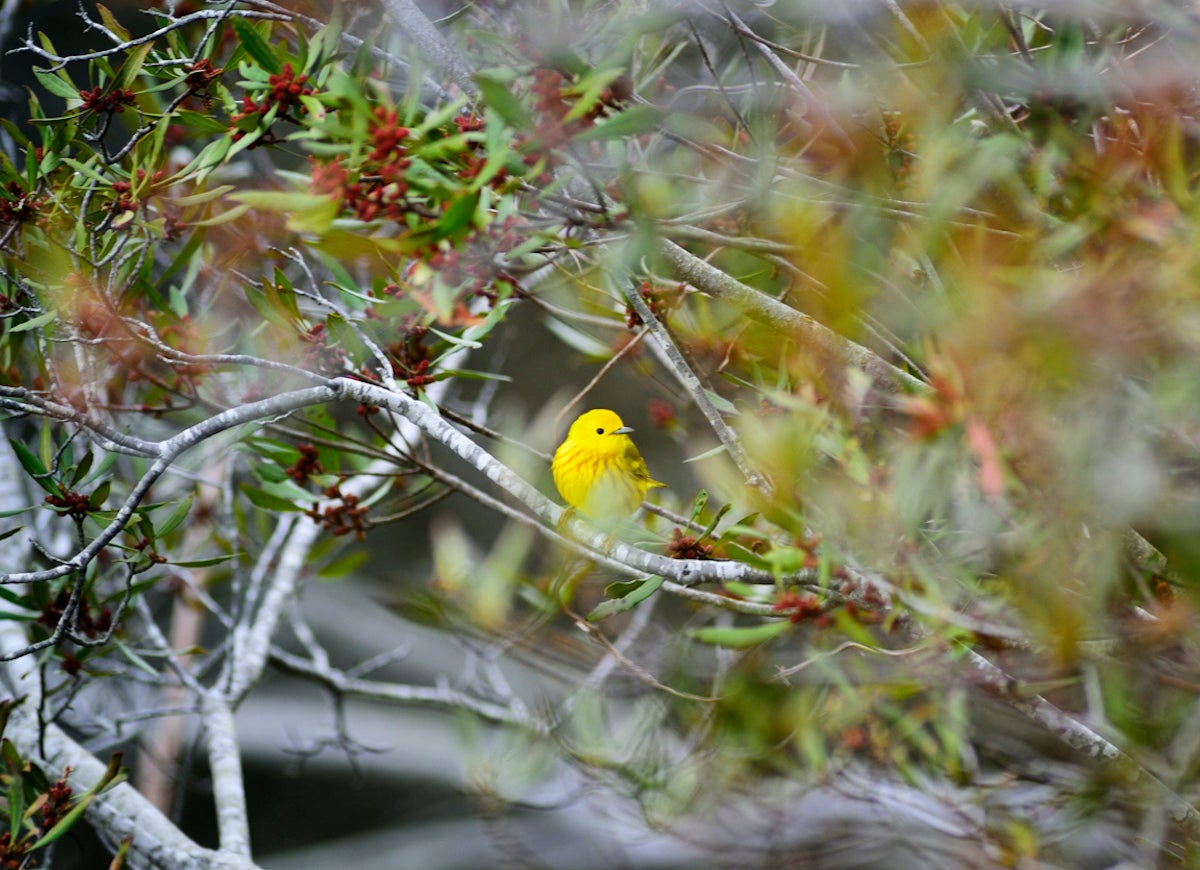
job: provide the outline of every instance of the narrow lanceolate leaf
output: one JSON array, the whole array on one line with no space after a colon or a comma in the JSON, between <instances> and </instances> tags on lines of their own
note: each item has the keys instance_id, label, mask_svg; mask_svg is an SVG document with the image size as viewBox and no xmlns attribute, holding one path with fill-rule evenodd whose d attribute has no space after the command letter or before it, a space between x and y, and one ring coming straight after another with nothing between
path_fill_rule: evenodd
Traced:
<instances>
[{"instance_id":1,"label":"narrow lanceolate leaf","mask_svg":"<svg viewBox=\"0 0 1200 870\"><path fill-rule=\"evenodd\" d=\"M190 511L194 499L190 495L174 509L169 517L162 523L158 526L158 534L160 537L168 534L181 524Z\"/></svg>"},{"instance_id":2,"label":"narrow lanceolate leaf","mask_svg":"<svg viewBox=\"0 0 1200 870\"><path fill-rule=\"evenodd\" d=\"M662 577L655 575L651 575L639 583L633 584L613 584L607 591L632 585L634 587L620 597L607 600L600 603L587 616L588 621L593 622L599 621L613 615L630 610L639 603L648 598L661 587L664 581Z\"/></svg>"},{"instance_id":3,"label":"narrow lanceolate leaf","mask_svg":"<svg viewBox=\"0 0 1200 870\"><path fill-rule=\"evenodd\" d=\"M701 642L724 647L742 649L759 645L781 634L793 624L788 619L745 627L706 627L689 632L689 636Z\"/></svg>"},{"instance_id":4,"label":"narrow lanceolate leaf","mask_svg":"<svg viewBox=\"0 0 1200 870\"><path fill-rule=\"evenodd\" d=\"M96 3L95 7L100 16L105 27L114 34L122 41L129 41L131 37L130 32L122 26L110 10L104 4Z\"/></svg>"},{"instance_id":5,"label":"narrow lanceolate leaf","mask_svg":"<svg viewBox=\"0 0 1200 870\"><path fill-rule=\"evenodd\" d=\"M241 489L252 504L263 509L281 512L297 512L303 509L293 502L268 493L262 490L242 484Z\"/></svg>"},{"instance_id":6,"label":"narrow lanceolate leaf","mask_svg":"<svg viewBox=\"0 0 1200 870\"><path fill-rule=\"evenodd\" d=\"M146 59L153 47L153 43L146 43L130 53L126 61L122 66L112 88L128 89L134 84L144 65Z\"/></svg>"},{"instance_id":7,"label":"narrow lanceolate leaf","mask_svg":"<svg viewBox=\"0 0 1200 870\"><path fill-rule=\"evenodd\" d=\"M532 126L532 120L526 108L512 90L511 83L502 81L481 73L474 78L486 105L517 131L528 129Z\"/></svg>"},{"instance_id":8,"label":"narrow lanceolate leaf","mask_svg":"<svg viewBox=\"0 0 1200 870\"><path fill-rule=\"evenodd\" d=\"M641 105L629 108L599 122L595 126L583 131L574 138L581 141L603 140L636 136L649 132L655 128L665 113L661 110L651 106Z\"/></svg>"},{"instance_id":9,"label":"narrow lanceolate leaf","mask_svg":"<svg viewBox=\"0 0 1200 870\"><path fill-rule=\"evenodd\" d=\"M14 327L9 328L8 333L17 333L34 330L46 325L58 318L57 311L51 310L21 323Z\"/></svg>"},{"instance_id":10,"label":"narrow lanceolate leaf","mask_svg":"<svg viewBox=\"0 0 1200 870\"><path fill-rule=\"evenodd\" d=\"M173 560L167 563L178 567L191 568L197 568L210 567L221 564L234 558L234 554L223 555L198 559L177 561Z\"/></svg>"},{"instance_id":11,"label":"narrow lanceolate leaf","mask_svg":"<svg viewBox=\"0 0 1200 870\"><path fill-rule=\"evenodd\" d=\"M92 794L85 796L43 836L27 848L31 852L35 851L49 845L68 832L83 814L96 795Z\"/></svg>"},{"instance_id":12,"label":"narrow lanceolate leaf","mask_svg":"<svg viewBox=\"0 0 1200 870\"><path fill-rule=\"evenodd\" d=\"M233 16L230 20L240 43L247 53L263 68L272 73L280 73L281 65L268 44L255 27L243 18Z\"/></svg>"},{"instance_id":13,"label":"narrow lanceolate leaf","mask_svg":"<svg viewBox=\"0 0 1200 870\"><path fill-rule=\"evenodd\" d=\"M52 494L57 494L57 490L50 480L48 470L39 458L24 444L10 437L9 441L18 460L28 475L46 491Z\"/></svg>"},{"instance_id":14,"label":"narrow lanceolate leaf","mask_svg":"<svg viewBox=\"0 0 1200 870\"><path fill-rule=\"evenodd\" d=\"M34 70L35 75L42 86L50 93L61 98L78 102L80 98L80 89L56 75L40 70Z\"/></svg>"}]
</instances>

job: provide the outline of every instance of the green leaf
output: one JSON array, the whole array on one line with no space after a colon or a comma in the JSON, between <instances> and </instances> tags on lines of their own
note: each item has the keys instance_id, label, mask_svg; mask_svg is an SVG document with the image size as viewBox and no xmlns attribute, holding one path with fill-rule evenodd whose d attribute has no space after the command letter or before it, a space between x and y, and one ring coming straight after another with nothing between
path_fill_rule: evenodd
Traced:
<instances>
[{"instance_id":1,"label":"green leaf","mask_svg":"<svg viewBox=\"0 0 1200 870\"><path fill-rule=\"evenodd\" d=\"M437 129L449 124L453 118L457 116L468 101L464 97L457 100L449 101L437 109L424 115L420 120L420 124L413 129L413 138L417 140L424 139L430 131Z\"/></svg>"},{"instance_id":2,"label":"green leaf","mask_svg":"<svg viewBox=\"0 0 1200 870\"><path fill-rule=\"evenodd\" d=\"M111 489L111 479L101 482L89 497L89 510L96 510L101 508L107 499Z\"/></svg>"},{"instance_id":3,"label":"green leaf","mask_svg":"<svg viewBox=\"0 0 1200 870\"><path fill-rule=\"evenodd\" d=\"M468 380L475 380L494 381L504 383L511 383L515 380L512 376L484 371L461 369L454 369L441 372L434 376L439 380L450 378L460 378ZM443 356L449 355L449 351L448 353Z\"/></svg>"},{"instance_id":4,"label":"green leaf","mask_svg":"<svg viewBox=\"0 0 1200 870\"><path fill-rule=\"evenodd\" d=\"M39 458L24 444L10 437L10 443L18 460L27 474L45 490L49 493L57 495L59 490L49 480L49 471Z\"/></svg>"},{"instance_id":5,"label":"green leaf","mask_svg":"<svg viewBox=\"0 0 1200 870\"><path fill-rule=\"evenodd\" d=\"M80 462L71 472L70 479L67 485L71 488L76 487L83 478L86 477L92 466L95 455L93 451L88 451Z\"/></svg>"},{"instance_id":6,"label":"green leaf","mask_svg":"<svg viewBox=\"0 0 1200 870\"><path fill-rule=\"evenodd\" d=\"M246 439L239 445L238 449L248 449L258 455L272 460L286 466L294 464L299 457L299 450L295 447L278 441L260 437L251 437Z\"/></svg>"},{"instance_id":7,"label":"green leaf","mask_svg":"<svg viewBox=\"0 0 1200 870\"><path fill-rule=\"evenodd\" d=\"M727 399L711 390L705 389L704 393L714 407L719 411L726 414L737 414L737 408Z\"/></svg>"},{"instance_id":8,"label":"green leaf","mask_svg":"<svg viewBox=\"0 0 1200 870\"><path fill-rule=\"evenodd\" d=\"M119 38L123 42L129 41L131 37L130 32L122 26L113 14L107 7L100 3L96 3L95 5L98 12L105 27Z\"/></svg>"},{"instance_id":9,"label":"green leaf","mask_svg":"<svg viewBox=\"0 0 1200 870\"><path fill-rule=\"evenodd\" d=\"M263 490L243 484L240 488L252 504L263 509L280 512L299 512L303 509L291 501L268 493Z\"/></svg>"},{"instance_id":10,"label":"green leaf","mask_svg":"<svg viewBox=\"0 0 1200 870\"><path fill-rule=\"evenodd\" d=\"M278 293L272 293L270 299L261 287L247 286L245 290L247 300L266 321L287 331L293 331L297 326L284 312L284 307L280 302Z\"/></svg>"},{"instance_id":11,"label":"green leaf","mask_svg":"<svg viewBox=\"0 0 1200 870\"><path fill-rule=\"evenodd\" d=\"M187 300L187 295L184 290L176 285L172 285L168 291L168 306L172 312L181 319L188 317L189 311Z\"/></svg>"},{"instance_id":12,"label":"green leaf","mask_svg":"<svg viewBox=\"0 0 1200 870\"><path fill-rule=\"evenodd\" d=\"M483 346L480 342L469 339L465 337L459 337L442 331L430 326L429 331L433 333L456 348L479 349Z\"/></svg>"},{"instance_id":13,"label":"green leaf","mask_svg":"<svg viewBox=\"0 0 1200 870\"><path fill-rule=\"evenodd\" d=\"M599 122L594 126L583 131L573 138L579 141L592 141L631 137L635 137L654 130L665 115L661 109L646 105L637 105L629 108Z\"/></svg>"},{"instance_id":14,"label":"green leaf","mask_svg":"<svg viewBox=\"0 0 1200 870\"><path fill-rule=\"evenodd\" d=\"M255 467L253 472L255 476L260 482L277 483L289 479L286 470L278 465L263 464Z\"/></svg>"},{"instance_id":15,"label":"green leaf","mask_svg":"<svg viewBox=\"0 0 1200 870\"><path fill-rule=\"evenodd\" d=\"M611 598L598 604L587 616L588 622L596 622L618 613L627 611L648 598L661 587L664 581L661 576L652 575L637 583L615 583L606 588L606 595L611 595L615 592L623 592L620 598Z\"/></svg>"},{"instance_id":16,"label":"green leaf","mask_svg":"<svg viewBox=\"0 0 1200 870\"><path fill-rule=\"evenodd\" d=\"M23 322L9 329L9 333L18 333L37 329L57 319L58 315L55 310L51 310Z\"/></svg>"},{"instance_id":17,"label":"green leaf","mask_svg":"<svg viewBox=\"0 0 1200 870\"><path fill-rule=\"evenodd\" d=\"M227 211L222 211L220 215L215 215L211 217L205 217L203 221L193 221L187 224L188 227L220 227L222 223L232 223L248 211L250 211L250 206L246 205L237 205ZM292 224L289 217L288 226L291 229L295 229Z\"/></svg>"},{"instance_id":18,"label":"green leaf","mask_svg":"<svg viewBox=\"0 0 1200 870\"><path fill-rule=\"evenodd\" d=\"M227 134L210 142L175 178L171 179L172 184L189 180L194 177L197 183L202 183L210 172L225 161L234 144L233 140Z\"/></svg>"},{"instance_id":19,"label":"green leaf","mask_svg":"<svg viewBox=\"0 0 1200 870\"><path fill-rule=\"evenodd\" d=\"M606 88L624 74L624 68L592 69L581 79L565 91L565 94L578 96L575 103L563 118L563 122L570 122L583 117L592 111L598 104Z\"/></svg>"},{"instance_id":20,"label":"green leaf","mask_svg":"<svg viewBox=\"0 0 1200 870\"><path fill-rule=\"evenodd\" d=\"M732 503L725 503L718 511L714 518L708 525L698 539L703 540L711 537L717 526L725 515L732 509Z\"/></svg>"},{"instance_id":21,"label":"green leaf","mask_svg":"<svg viewBox=\"0 0 1200 870\"><path fill-rule=\"evenodd\" d=\"M230 199L261 210L278 211L286 214L287 228L295 232L320 234L328 230L341 210L341 203L336 198L299 192L243 191L230 195Z\"/></svg>"},{"instance_id":22,"label":"green leaf","mask_svg":"<svg viewBox=\"0 0 1200 870\"><path fill-rule=\"evenodd\" d=\"M759 645L786 631L792 624L788 619L745 627L707 627L690 631L688 635L699 642L730 648L743 649Z\"/></svg>"},{"instance_id":23,"label":"green leaf","mask_svg":"<svg viewBox=\"0 0 1200 870\"><path fill-rule=\"evenodd\" d=\"M725 444L720 444L715 447L700 454L695 456L689 457L683 460L686 463L698 462L721 454L726 450Z\"/></svg>"},{"instance_id":24,"label":"green leaf","mask_svg":"<svg viewBox=\"0 0 1200 870\"><path fill-rule=\"evenodd\" d=\"M78 103L80 99L80 89L65 81L58 75L35 68L34 73L40 84L53 95Z\"/></svg>"},{"instance_id":25,"label":"green leaf","mask_svg":"<svg viewBox=\"0 0 1200 870\"><path fill-rule=\"evenodd\" d=\"M218 556L182 561L172 560L167 563L178 567L197 568L210 567L230 560L234 558L233 554L227 554Z\"/></svg>"},{"instance_id":26,"label":"green leaf","mask_svg":"<svg viewBox=\"0 0 1200 870\"><path fill-rule=\"evenodd\" d=\"M28 847L28 851L32 852L49 845L54 842L69 831L84 813L94 798L94 794L81 798L66 815L61 818L48 832Z\"/></svg>"},{"instance_id":27,"label":"green leaf","mask_svg":"<svg viewBox=\"0 0 1200 870\"><path fill-rule=\"evenodd\" d=\"M511 82L502 81L489 74L479 73L474 78L486 105L512 127L518 130L526 130L532 128L532 117L512 90Z\"/></svg>"},{"instance_id":28,"label":"green leaf","mask_svg":"<svg viewBox=\"0 0 1200 870\"><path fill-rule=\"evenodd\" d=\"M147 57L153 47L153 42L147 42L134 50L129 54L111 88L129 89L135 82L137 77L140 73Z\"/></svg>"},{"instance_id":29,"label":"green leaf","mask_svg":"<svg viewBox=\"0 0 1200 870\"><path fill-rule=\"evenodd\" d=\"M876 648L877 642L870 631L860 622L844 610L838 609L831 614L835 627L852 640L868 648Z\"/></svg>"},{"instance_id":30,"label":"green leaf","mask_svg":"<svg viewBox=\"0 0 1200 870\"><path fill-rule=\"evenodd\" d=\"M437 238L459 238L462 234L462 230L470 226L481 194L477 191L457 197L446 210L437 224Z\"/></svg>"},{"instance_id":31,"label":"green leaf","mask_svg":"<svg viewBox=\"0 0 1200 870\"><path fill-rule=\"evenodd\" d=\"M220 186L185 196L173 197L171 201L172 205L178 207L184 207L202 204L209 202L235 190L234 185L220 185Z\"/></svg>"},{"instance_id":32,"label":"green leaf","mask_svg":"<svg viewBox=\"0 0 1200 870\"><path fill-rule=\"evenodd\" d=\"M265 481L261 490L268 495L291 502L298 501L312 503L319 500L318 496L304 489L291 479L287 479L277 482Z\"/></svg>"},{"instance_id":33,"label":"green leaf","mask_svg":"<svg viewBox=\"0 0 1200 870\"><path fill-rule=\"evenodd\" d=\"M356 353L362 351L362 343L353 326L340 314L335 312L326 316L325 324L328 346L341 348Z\"/></svg>"},{"instance_id":34,"label":"green leaf","mask_svg":"<svg viewBox=\"0 0 1200 870\"><path fill-rule=\"evenodd\" d=\"M32 144L20 127L12 121L6 118L0 118L0 126L6 131L16 144L30 152L34 151Z\"/></svg>"},{"instance_id":35,"label":"green leaf","mask_svg":"<svg viewBox=\"0 0 1200 870\"><path fill-rule=\"evenodd\" d=\"M240 17L231 17L231 23L240 43L247 53L263 68L274 74L278 74L282 68L281 64L272 51L270 46L256 28L245 19Z\"/></svg>"},{"instance_id":36,"label":"green leaf","mask_svg":"<svg viewBox=\"0 0 1200 870\"><path fill-rule=\"evenodd\" d=\"M156 669L147 662L136 652L126 644L114 638L114 644L117 648L135 667L156 678L161 676Z\"/></svg>"},{"instance_id":37,"label":"green leaf","mask_svg":"<svg viewBox=\"0 0 1200 870\"><path fill-rule=\"evenodd\" d=\"M747 601L762 603L771 603L777 598L777 587L773 585L744 583L739 581L726 581L723 585L724 591Z\"/></svg>"},{"instance_id":38,"label":"green leaf","mask_svg":"<svg viewBox=\"0 0 1200 870\"><path fill-rule=\"evenodd\" d=\"M87 186L82 182L90 181L102 186L109 186L112 180L100 172L92 165L95 160L89 159L86 163L65 156L63 162L73 169L81 177L74 180L75 187Z\"/></svg>"},{"instance_id":39,"label":"green leaf","mask_svg":"<svg viewBox=\"0 0 1200 870\"><path fill-rule=\"evenodd\" d=\"M507 138L507 131L503 124L499 123L498 117L492 117L490 113L484 130L486 139L484 152L487 156L483 167L475 177L470 186L471 190L480 190L495 178L502 168L507 166L511 152L510 143Z\"/></svg>"},{"instance_id":40,"label":"green leaf","mask_svg":"<svg viewBox=\"0 0 1200 870\"><path fill-rule=\"evenodd\" d=\"M0 511L0 518L7 518L31 511L37 509L38 505L31 505L26 507L8 510L4 511Z\"/></svg>"},{"instance_id":41,"label":"green leaf","mask_svg":"<svg viewBox=\"0 0 1200 870\"><path fill-rule=\"evenodd\" d=\"M123 751L119 750L112 753L104 772L94 786L89 790L87 794L101 794L111 789L126 779L127 772L121 765L123 757Z\"/></svg>"},{"instance_id":42,"label":"green leaf","mask_svg":"<svg viewBox=\"0 0 1200 870\"><path fill-rule=\"evenodd\" d=\"M23 766L22 760L11 742L6 737L3 741L5 767L7 768L10 779L7 790L7 810L10 821L10 841L17 841L19 835L21 824L26 812L22 777L20 773Z\"/></svg>"},{"instance_id":43,"label":"green leaf","mask_svg":"<svg viewBox=\"0 0 1200 870\"><path fill-rule=\"evenodd\" d=\"M188 515L193 502L193 497L189 496L175 508L167 519L158 525L158 534L160 537L168 534L181 524Z\"/></svg>"},{"instance_id":44,"label":"green leaf","mask_svg":"<svg viewBox=\"0 0 1200 870\"><path fill-rule=\"evenodd\" d=\"M55 467L55 450L53 438L53 433L49 418L42 418L39 436L38 455L43 467L49 469Z\"/></svg>"},{"instance_id":45,"label":"green leaf","mask_svg":"<svg viewBox=\"0 0 1200 870\"><path fill-rule=\"evenodd\" d=\"M172 120L192 132L208 134L223 135L228 132L228 124L222 122L211 116L188 110L176 110Z\"/></svg>"},{"instance_id":46,"label":"green leaf","mask_svg":"<svg viewBox=\"0 0 1200 870\"><path fill-rule=\"evenodd\" d=\"M503 321L509 307L517 301L514 297L502 300L492 308L482 322L468 327L462 334L463 339L470 341L479 341L486 337L496 325Z\"/></svg>"},{"instance_id":47,"label":"green leaf","mask_svg":"<svg viewBox=\"0 0 1200 870\"><path fill-rule=\"evenodd\" d=\"M97 467L95 467L87 477L79 482L78 486L86 486L99 479L106 476L116 462L117 458L117 453L106 453Z\"/></svg>"}]
</instances>

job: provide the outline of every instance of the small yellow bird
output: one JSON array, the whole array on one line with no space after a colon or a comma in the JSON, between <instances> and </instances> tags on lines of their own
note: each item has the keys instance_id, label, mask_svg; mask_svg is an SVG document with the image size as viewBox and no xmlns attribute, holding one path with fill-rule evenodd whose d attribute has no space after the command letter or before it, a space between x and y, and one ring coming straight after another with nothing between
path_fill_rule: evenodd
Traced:
<instances>
[{"instance_id":1,"label":"small yellow bird","mask_svg":"<svg viewBox=\"0 0 1200 870\"><path fill-rule=\"evenodd\" d=\"M615 412L604 408L583 413L572 423L566 438L556 451L552 463L552 474L559 493L566 502L593 520L613 520L628 516L641 504L647 490L666 485L651 478L644 460L628 434L635 430L626 426Z\"/></svg>"}]
</instances>

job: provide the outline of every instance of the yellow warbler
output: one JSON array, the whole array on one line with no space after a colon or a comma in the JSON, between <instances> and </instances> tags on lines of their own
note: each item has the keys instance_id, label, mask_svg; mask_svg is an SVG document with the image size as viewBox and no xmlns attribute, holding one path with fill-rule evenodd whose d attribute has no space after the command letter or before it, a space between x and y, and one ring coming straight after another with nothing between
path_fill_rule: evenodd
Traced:
<instances>
[{"instance_id":1,"label":"yellow warbler","mask_svg":"<svg viewBox=\"0 0 1200 870\"><path fill-rule=\"evenodd\" d=\"M552 463L552 474L559 493L566 502L592 519L612 520L627 516L637 508L650 488L666 486L650 477L645 461L628 435L633 429L624 425L620 417L611 410L599 409L586 412L573 422L565 439L555 452Z\"/></svg>"}]
</instances>

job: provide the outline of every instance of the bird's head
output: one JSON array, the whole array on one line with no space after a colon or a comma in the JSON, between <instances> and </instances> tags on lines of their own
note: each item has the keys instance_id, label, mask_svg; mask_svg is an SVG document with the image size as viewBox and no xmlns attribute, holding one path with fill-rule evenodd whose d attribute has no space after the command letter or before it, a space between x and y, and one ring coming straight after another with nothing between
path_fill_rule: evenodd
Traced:
<instances>
[{"instance_id":1,"label":"bird's head","mask_svg":"<svg viewBox=\"0 0 1200 870\"><path fill-rule=\"evenodd\" d=\"M634 430L626 425L615 412L605 409L597 409L586 412L576 419L569 429L568 440L587 445L593 449L606 453L619 453L624 451L628 433Z\"/></svg>"}]
</instances>

